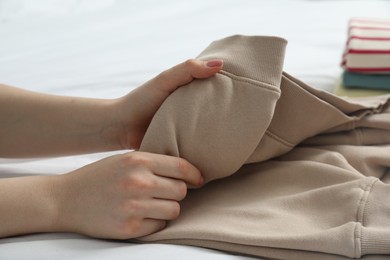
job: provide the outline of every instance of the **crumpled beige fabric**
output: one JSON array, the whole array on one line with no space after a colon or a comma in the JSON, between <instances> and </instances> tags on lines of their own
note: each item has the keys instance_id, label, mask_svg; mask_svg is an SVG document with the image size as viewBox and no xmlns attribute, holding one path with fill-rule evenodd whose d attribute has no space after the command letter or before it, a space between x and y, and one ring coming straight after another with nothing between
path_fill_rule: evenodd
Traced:
<instances>
[{"instance_id":1,"label":"crumpled beige fabric","mask_svg":"<svg viewBox=\"0 0 390 260\"><path fill-rule=\"evenodd\" d=\"M276 37L252 36L232 36L212 43L198 58L203 59L219 58L224 60L224 70L209 79L194 81L171 94L156 113L144 137L140 150L183 157L199 168L208 183L202 188L190 191L183 203L179 219L170 222L164 230L139 239L143 241L193 245L275 259L343 259L347 258L388 259L390 252L390 120L389 95L359 99L345 99L310 87L282 71L286 40Z\"/></svg>"}]
</instances>

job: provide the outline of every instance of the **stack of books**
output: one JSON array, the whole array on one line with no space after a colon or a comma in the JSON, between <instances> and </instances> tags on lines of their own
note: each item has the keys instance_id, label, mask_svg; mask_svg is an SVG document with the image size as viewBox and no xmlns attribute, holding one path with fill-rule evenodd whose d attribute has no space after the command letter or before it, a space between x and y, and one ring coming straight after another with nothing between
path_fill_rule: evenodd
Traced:
<instances>
[{"instance_id":1,"label":"stack of books","mask_svg":"<svg viewBox=\"0 0 390 260\"><path fill-rule=\"evenodd\" d=\"M364 96L371 95L390 94L390 20L368 19L360 19L354 18L349 21L348 33L348 37L341 64L344 70L342 74L341 80L336 90L336 94L346 96Z\"/></svg>"}]
</instances>

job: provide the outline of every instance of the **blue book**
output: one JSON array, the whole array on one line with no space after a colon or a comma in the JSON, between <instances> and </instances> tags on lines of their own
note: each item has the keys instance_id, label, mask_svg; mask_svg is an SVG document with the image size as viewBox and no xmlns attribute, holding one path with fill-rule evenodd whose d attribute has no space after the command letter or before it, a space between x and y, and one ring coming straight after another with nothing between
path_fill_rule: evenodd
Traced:
<instances>
[{"instance_id":1,"label":"blue book","mask_svg":"<svg viewBox=\"0 0 390 260\"><path fill-rule=\"evenodd\" d=\"M344 71L342 75L342 85L348 88L358 88L375 89L379 89L390 90L390 74L370 74L354 73L346 71Z\"/></svg>"}]
</instances>

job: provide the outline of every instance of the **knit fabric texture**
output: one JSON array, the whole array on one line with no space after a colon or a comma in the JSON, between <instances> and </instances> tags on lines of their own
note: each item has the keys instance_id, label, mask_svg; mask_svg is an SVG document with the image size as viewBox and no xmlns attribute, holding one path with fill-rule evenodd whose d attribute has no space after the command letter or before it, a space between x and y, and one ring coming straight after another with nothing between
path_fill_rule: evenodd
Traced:
<instances>
[{"instance_id":1,"label":"knit fabric texture","mask_svg":"<svg viewBox=\"0 0 390 260\"><path fill-rule=\"evenodd\" d=\"M142 142L140 150L150 152L182 157L200 169L207 183L204 187L190 191L181 204L181 215L163 230L139 239L139 241L193 245L273 259L344 259L351 258L374 259L388 259L390 252L390 124L389 95L364 98L341 98L311 87L282 71L287 40L276 37L236 35L214 42L197 57L206 60L214 58L224 59L224 69L209 79L197 80L177 90L166 99L153 118Z\"/></svg>"}]
</instances>

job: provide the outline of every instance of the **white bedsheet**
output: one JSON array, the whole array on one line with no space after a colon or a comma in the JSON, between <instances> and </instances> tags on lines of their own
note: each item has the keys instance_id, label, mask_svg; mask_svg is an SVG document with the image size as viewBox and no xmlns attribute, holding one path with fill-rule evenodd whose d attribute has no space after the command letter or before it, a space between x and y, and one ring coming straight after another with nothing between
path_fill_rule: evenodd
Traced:
<instances>
[{"instance_id":1,"label":"white bedsheet","mask_svg":"<svg viewBox=\"0 0 390 260\"><path fill-rule=\"evenodd\" d=\"M390 1L382 0L351 1L347 0L320 1L288 0L269 1L261 0L201 0L185 1L175 0L165 1L85 0L0 0L0 82L33 90L54 94L109 98L123 95L165 69L189 58L194 57L212 41L232 34L273 35L284 37L289 41L285 63L286 71L311 85L332 92L341 71L339 67L341 55L346 38L347 22L350 17L371 17L390 18ZM218 251L186 246L151 244L141 245L93 239L74 234L37 234L4 239L0 239L0 259L183 259L250 259L243 256L237 256ZM28 175L65 173L113 153L88 155L38 160L0 160L0 178Z\"/></svg>"}]
</instances>

